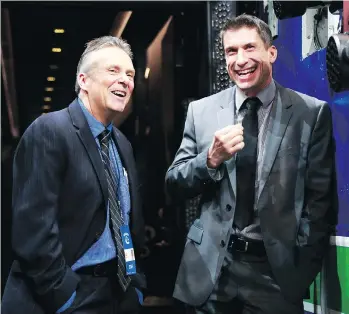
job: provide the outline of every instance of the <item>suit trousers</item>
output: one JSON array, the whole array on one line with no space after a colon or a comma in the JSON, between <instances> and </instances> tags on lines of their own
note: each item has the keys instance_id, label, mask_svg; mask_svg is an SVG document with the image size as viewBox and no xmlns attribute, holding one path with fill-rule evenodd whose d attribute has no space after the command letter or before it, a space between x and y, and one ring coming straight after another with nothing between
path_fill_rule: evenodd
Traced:
<instances>
[{"instance_id":1,"label":"suit trousers","mask_svg":"<svg viewBox=\"0 0 349 314\"><path fill-rule=\"evenodd\" d=\"M300 300L296 303L286 300L273 276L270 265L266 256L261 257L235 252L232 254L227 252L221 272L213 291L205 304L195 309L196 314L279 314L304 314L303 305L303 300Z\"/></svg>"},{"instance_id":2,"label":"suit trousers","mask_svg":"<svg viewBox=\"0 0 349 314\"><path fill-rule=\"evenodd\" d=\"M134 287L129 286L125 293L122 291L119 285L117 277L113 278L109 277L98 277L88 274L79 274L81 281L77 290L76 297L71 307L70 307L61 314L137 314L140 310L140 306L137 293Z\"/></svg>"}]
</instances>

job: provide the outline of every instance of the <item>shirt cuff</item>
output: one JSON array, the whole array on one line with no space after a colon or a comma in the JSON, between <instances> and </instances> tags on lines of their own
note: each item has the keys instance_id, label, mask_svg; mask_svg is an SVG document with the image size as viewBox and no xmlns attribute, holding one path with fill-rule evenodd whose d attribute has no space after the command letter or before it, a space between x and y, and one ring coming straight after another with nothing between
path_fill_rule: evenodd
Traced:
<instances>
[{"instance_id":1,"label":"shirt cuff","mask_svg":"<svg viewBox=\"0 0 349 314\"><path fill-rule=\"evenodd\" d=\"M209 168L207 165L207 168L209 175L214 181L218 181L222 180L224 174L223 167L219 166L219 167L215 169L216 168Z\"/></svg>"},{"instance_id":2,"label":"shirt cuff","mask_svg":"<svg viewBox=\"0 0 349 314\"><path fill-rule=\"evenodd\" d=\"M56 311L56 313L61 313L70 307L73 303L75 299L76 295L76 291L74 291L74 292L70 298L61 308Z\"/></svg>"}]
</instances>

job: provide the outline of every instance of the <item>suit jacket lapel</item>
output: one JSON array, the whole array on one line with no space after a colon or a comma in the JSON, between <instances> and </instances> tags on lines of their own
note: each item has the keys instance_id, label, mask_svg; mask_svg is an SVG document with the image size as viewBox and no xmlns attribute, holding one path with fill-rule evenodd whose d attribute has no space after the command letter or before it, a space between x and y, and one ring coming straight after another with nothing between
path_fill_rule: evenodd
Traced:
<instances>
[{"instance_id":1,"label":"suit jacket lapel","mask_svg":"<svg viewBox=\"0 0 349 314\"><path fill-rule=\"evenodd\" d=\"M234 87L227 90L226 98L222 99L221 103L220 108L217 113L218 129L221 129L227 126L235 123L235 117L234 113L235 103L235 93L236 89L234 85ZM236 195L236 179L235 158L233 157L224 163L225 164L234 195Z\"/></svg>"},{"instance_id":2,"label":"suit jacket lapel","mask_svg":"<svg viewBox=\"0 0 349 314\"><path fill-rule=\"evenodd\" d=\"M276 83L277 89L276 98L273 105L269 122L272 126L271 130L268 129L266 135L266 140L264 150L264 154L262 164L262 168L260 180L260 186L257 200L259 199L269 175L276 156L287 127L293 113L291 100L286 92L285 88Z\"/></svg>"},{"instance_id":3,"label":"suit jacket lapel","mask_svg":"<svg viewBox=\"0 0 349 314\"><path fill-rule=\"evenodd\" d=\"M76 100L70 104L69 109L73 124L77 129L76 131L78 136L82 143L87 153L95 171L103 193L105 204L108 200L108 189L104 171L104 166L95 140L82 110L77 100Z\"/></svg>"}]
</instances>

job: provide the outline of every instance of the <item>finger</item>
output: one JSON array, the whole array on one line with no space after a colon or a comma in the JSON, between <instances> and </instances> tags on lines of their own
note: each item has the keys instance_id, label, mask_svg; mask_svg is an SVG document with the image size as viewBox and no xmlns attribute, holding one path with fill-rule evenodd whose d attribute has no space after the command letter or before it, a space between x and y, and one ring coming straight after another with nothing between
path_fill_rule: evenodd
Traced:
<instances>
[{"instance_id":1,"label":"finger","mask_svg":"<svg viewBox=\"0 0 349 314\"><path fill-rule=\"evenodd\" d=\"M232 151L233 147L242 142L243 142L243 136L241 135L239 135L235 137L231 139L230 139L223 143L217 143L216 145L216 149L220 150L223 154L227 154L230 155Z\"/></svg>"},{"instance_id":2,"label":"finger","mask_svg":"<svg viewBox=\"0 0 349 314\"><path fill-rule=\"evenodd\" d=\"M234 146L230 148L229 153L230 155L234 155L235 154L239 151L244 148L245 144L244 142L240 142Z\"/></svg>"},{"instance_id":3,"label":"finger","mask_svg":"<svg viewBox=\"0 0 349 314\"><path fill-rule=\"evenodd\" d=\"M229 132L225 134L220 136L220 140L224 143L230 142L232 139L238 136L243 136L243 129L241 128L234 128L229 131Z\"/></svg>"},{"instance_id":4,"label":"finger","mask_svg":"<svg viewBox=\"0 0 349 314\"><path fill-rule=\"evenodd\" d=\"M221 147L225 145L230 141L236 136L241 135L243 135L243 127L240 125L231 125L215 132L213 141L213 145L217 147Z\"/></svg>"},{"instance_id":5,"label":"finger","mask_svg":"<svg viewBox=\"0 0 349 314\"><path fill-rule=\"evenodd\" d=\"M229 140L225 145L225 146L227 149L228 150L240 143L243 142L244 139L242 135L238 135L234 137Z\"/></svg>"},{"instance_id":6,"label":"finger","mask_svg":"<svg viewBox=\"0 0 349 314\"><path fill-rule=\"evenodd\" d=\"M223 135L229 132L233 127L233 125L229 125L225 127L216 131L215 134L216 135Z\"/></svg>"},{"instance_id":7,"label":"finger","mask_svg":"<svg viewBox=\"0 0 349 314\"><path fill-rule=\"evenodd\" d=\"M240 124L237 124L233 125L229 125L217 131L220 134L225 134L232 131L233 130L243 130L243 126Z\"/></svg>"}]
</instances>

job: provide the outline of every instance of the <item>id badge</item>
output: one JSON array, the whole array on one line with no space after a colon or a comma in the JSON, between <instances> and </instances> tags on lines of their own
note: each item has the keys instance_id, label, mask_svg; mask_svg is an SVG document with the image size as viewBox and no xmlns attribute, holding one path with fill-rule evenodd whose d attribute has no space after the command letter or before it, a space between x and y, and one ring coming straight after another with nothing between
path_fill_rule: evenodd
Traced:
<instances>
[{"instance_id":1,"label":"id badge","mask_svg":"<svg viewBox=\"0 0 349 314\"><path fill-rule=\"evenodd\" d=\"M122 239L124 251L126 267L126 273L127 275L131 275L136 274L136 266L134 250L132 242L130 230L128 225L123 225L120 227L120 231Z\"/></svg>"}]
</instances>

